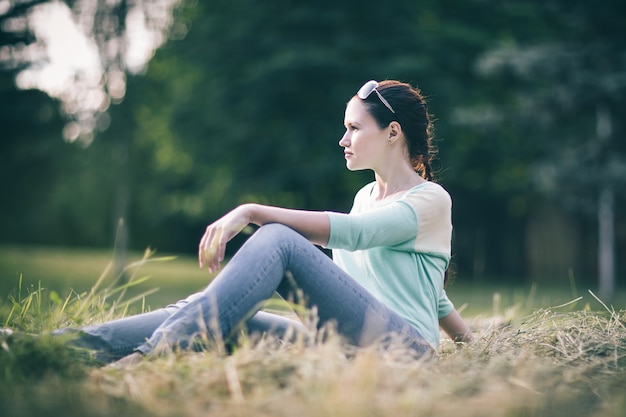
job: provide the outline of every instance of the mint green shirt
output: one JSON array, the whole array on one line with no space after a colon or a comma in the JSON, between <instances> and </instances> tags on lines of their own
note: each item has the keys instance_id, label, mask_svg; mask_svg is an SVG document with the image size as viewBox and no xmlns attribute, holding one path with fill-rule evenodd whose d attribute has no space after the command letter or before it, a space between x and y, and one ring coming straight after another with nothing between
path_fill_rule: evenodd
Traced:
<instances>
[{"instance_id":1,"label":"mint green shirt","mask_svg":"<svg viewBox=\"0 0 626 417\"><path fill-rule=\"evenodd\" d=\"M374 200L373 193L375 185L375 181L362 188L355 196L353 207L349 214L332 212L326 212L330 220L330 235L327 247L333 249L333 260L378 299L414 326L435 350L439 344L439 319L449 314L454 308L443 288L445 271L450 261L452 228L451 217L451 197L441 186L432 182L426 182L396 196L380 201Z\"/></svg>"}]
</instances>

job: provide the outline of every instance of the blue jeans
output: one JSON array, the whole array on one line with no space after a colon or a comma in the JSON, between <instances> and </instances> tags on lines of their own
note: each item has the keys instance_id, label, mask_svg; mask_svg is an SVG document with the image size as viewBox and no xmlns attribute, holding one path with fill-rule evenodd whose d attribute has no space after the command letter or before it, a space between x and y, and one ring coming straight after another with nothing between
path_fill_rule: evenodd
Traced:
<instances>
[{"instance_id":1,"label":"blue jeans","mask_svg":"<svg viewBox=\"0 0 626 417\"><path fill-rule=\"evenodd\" d=\"M337 332L350 344L364 346L396 336L420 354L433 352L416 329L374 297L321 251L302 236L288 227L278 224L268 224L253 234L205 290L162 309L101 324L82 328L78 344L101 351L107 359L113 360L135 351L150 354L156 349L178 347L184 349L191 347L198 340L227 340L243 326L250 333L271 333L282 336L291 328L297 331L307 331L300 322L260 311L261 304L277 292L285 299L317 310L317 328L333 322Z\"/></svg>"}]
</instances>

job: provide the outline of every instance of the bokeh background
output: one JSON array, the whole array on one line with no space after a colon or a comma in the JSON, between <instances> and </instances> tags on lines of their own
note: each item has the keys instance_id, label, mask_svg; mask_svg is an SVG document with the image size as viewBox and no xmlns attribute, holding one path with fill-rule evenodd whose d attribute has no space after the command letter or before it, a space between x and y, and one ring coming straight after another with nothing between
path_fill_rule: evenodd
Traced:
<instances>
[{"instance_id":1,"label":"bokeh background","mask_svg":"<svg viewBox=\"0 0 626 417\"><path fill-rule=\"evenodd\" d=\"M397 79L417 85L428 97L436 123L438 181L451 193L454 203L454 266L457 281L476 286L492 283L590 288L609 300L623 284L626 265L626 1L524 0L505 2L493 0L354 1L242 0L79 0L57 1L0 0L0 244L5 251L36 246L141 251L149 247L161 252L193 256L206 225L238 204L251 201L298 208L347 211L357 189L372 178L371 172L347 172L338 142L342 135L344 105L367 79ZM21 266L12 264L0 279L14 282Z\"/></svg>"}]
</instances>

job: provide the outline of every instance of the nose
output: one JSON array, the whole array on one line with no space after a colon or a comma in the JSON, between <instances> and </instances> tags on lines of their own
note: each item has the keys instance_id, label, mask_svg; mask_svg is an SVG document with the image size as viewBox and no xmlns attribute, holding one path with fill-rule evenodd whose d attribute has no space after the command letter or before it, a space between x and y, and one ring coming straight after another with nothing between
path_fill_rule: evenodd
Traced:
<instances>
[{"instance_id":1,"label":"nose","mask_svg":"<svg viewBox=\"0 0 626 417\"><path fill-rule=\"evenodd\" d=\"M349 131L346 131L343 136L340 140L339 142L339 146L344 147L348 147L350 143L349 136Z\"/></svg>"}]
</instances>

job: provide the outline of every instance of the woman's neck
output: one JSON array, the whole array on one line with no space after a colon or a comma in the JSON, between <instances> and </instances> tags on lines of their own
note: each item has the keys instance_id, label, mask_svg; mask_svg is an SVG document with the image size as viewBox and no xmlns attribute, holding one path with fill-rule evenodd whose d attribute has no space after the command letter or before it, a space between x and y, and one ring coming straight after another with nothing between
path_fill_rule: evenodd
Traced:
<instances>
[{"instance_id":1,"label":"woman's neck","mask_svg":"<svg viewBox=\"0 0 626 417\"><path fill-rule=\"evenodd\" d=\"M402 169L394 170L386 174L376 173L376 179L378 190L377 200L382 200L396 194L410 189L426 181L417 173L411 168L407 169Z\"/></svg>"}]
</instances>

